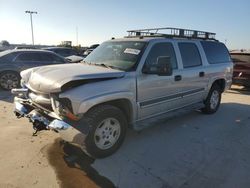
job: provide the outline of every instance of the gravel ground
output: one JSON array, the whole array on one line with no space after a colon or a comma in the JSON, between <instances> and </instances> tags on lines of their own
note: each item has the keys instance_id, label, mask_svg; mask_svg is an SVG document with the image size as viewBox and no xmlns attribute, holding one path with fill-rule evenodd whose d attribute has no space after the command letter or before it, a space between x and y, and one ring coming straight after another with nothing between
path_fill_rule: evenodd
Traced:
<instances>
[{"instance_id":1,"label":"gravel ground","mask_svg":"<svg viewBox=\"0 0 250 188\"><path fill-rule=\"evenodd\" d=\"M32 136L32 125L25 119L16 119L13 114L12 97L9 92L0 91L0 125L1 129L0 136L0 188L5 187L10 188L43 187L93 187L150 188L184 188L189 187L196 188L248 188L250 184L250 101L250 92L235 86L234 89L223 94L221 107L215 115L204 115L198 112L191 112L174 119L163 122L139 132L129 130L125 142L119 151L110 157L100 160L94 160L84 154L77 148L62 141L56 133L50 131L40 132L37 137Z\"/></svg>"}]
</instances>

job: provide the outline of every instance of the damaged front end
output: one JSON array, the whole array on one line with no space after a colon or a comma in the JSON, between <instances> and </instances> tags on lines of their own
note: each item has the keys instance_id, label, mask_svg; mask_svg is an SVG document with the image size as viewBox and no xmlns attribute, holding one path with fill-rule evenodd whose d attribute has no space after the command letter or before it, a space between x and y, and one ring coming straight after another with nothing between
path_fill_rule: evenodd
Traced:
<instances>
[{"instance_id":1,"label":"damaged front end","mask_svg":"<svg viewBox=\"0 0 250 188\"><path fill-rule=\"evenodd\" d=\"M40 95L35 96L36 94L32 92L30 92L27 88L23 88L21 89L14 89L13 88L12 93L17 96L14 99L14 112L17 117L18 118L25 117L29 119L29 120L33 125L34 132L33 135L36 135L38 131L47 130L52 130L56 132L64 131L68 130L71 126L63 120L57 114L53 112L51 105L51 104L53 100L50 100L44 96Z\"/></svg>"}]
</instances>

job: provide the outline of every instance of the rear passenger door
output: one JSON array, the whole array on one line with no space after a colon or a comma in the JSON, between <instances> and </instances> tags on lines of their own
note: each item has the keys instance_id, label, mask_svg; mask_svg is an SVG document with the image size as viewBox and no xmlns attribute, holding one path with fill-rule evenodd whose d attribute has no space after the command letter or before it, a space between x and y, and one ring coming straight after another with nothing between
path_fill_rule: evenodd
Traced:
<instances>
[{"instance_id":1,"label":"rear passenger door","mask_svg":"<svg viewBox=\"0 0 250 188\"><path fill-rule=\"evenodd\" d=\"M209 80L206 74L205 66L203 65L201 53L199 49L201 45L197 42L178 42L178 46L181 60L183 66L180 75L181 79L179 80L180 90L182 97L180 100L180 106L184 106L193 104L204 100L206 88Z\"/></svg>"}]
</instances>

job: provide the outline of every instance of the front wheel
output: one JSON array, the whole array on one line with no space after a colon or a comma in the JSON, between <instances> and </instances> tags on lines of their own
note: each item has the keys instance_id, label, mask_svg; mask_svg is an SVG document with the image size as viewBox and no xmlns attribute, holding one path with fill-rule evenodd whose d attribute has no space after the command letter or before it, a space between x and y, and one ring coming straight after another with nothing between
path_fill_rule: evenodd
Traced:
<instances>
[{"instance_id":1,"label":"front wheel","mask_svg":"<svg viewBox=\"0 0 250 188\"><path fill-rule=\"evenodd\" d=\"M208 95L207 98L204 103L205 105L205 107L201 109L203 113L207 114L211 114L215 113L218 109L220 105L221 99L221 88L217 85L213 85L210 90Z\"/></svg>"},{"instance_id":2,"label":"front wheel","mask_svg":"<svg viewBox=\"0 0 250 188\"><path fill-rule=\"evenodd\" d=\"M19 87L20 81L20 77L18 73L16 72L10 71L6 71L1 73L0 74L0 88L1 88L5 90L11 90L11 89Z\"/></svg>"},{"instance_id":3,"label":"front wheel","mask_svg":"<svg viewBox=\"0 0 250 188\"><path fill-rule=\"evenodd\" d=\"M118 150L122 143L125 137L127 125L127 120L123 112L119 108L109 105L101 105L96 107L95 107L88 112L86 116L86 120L90 128L90 131L86 138L85 143L86 150L88 154L89 154L95 158L103 158L108 156L112 154L117 150Z\"/></svg>"}]
</instances>

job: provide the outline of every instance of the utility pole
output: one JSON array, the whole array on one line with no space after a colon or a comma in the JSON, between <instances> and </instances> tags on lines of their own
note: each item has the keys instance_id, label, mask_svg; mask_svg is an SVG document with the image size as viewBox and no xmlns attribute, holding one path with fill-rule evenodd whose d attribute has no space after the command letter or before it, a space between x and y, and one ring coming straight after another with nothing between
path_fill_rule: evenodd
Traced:
<instances>
[{"instance_id":1,"label":"utility pole","mask_svg":"<svg viewBox=\"0 0 250 188\"><path fill-rule=\"evenodd\" d=\"M78 27L76 27L76 46L78 46Z\"/></svg>"},{"instance_id":2,"label":"utility pole","mask_svg":"<svg viewBox=\"0 0 250 188\"><path fill-rule=\"evenodd\" d=\"M33 11L26 11L24 12L30 14L31 27L32 37L32 43L34 46L34 40L33 27L32 14L37 14L37 12Z\"/></svg>"}]
</instances>

